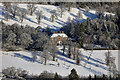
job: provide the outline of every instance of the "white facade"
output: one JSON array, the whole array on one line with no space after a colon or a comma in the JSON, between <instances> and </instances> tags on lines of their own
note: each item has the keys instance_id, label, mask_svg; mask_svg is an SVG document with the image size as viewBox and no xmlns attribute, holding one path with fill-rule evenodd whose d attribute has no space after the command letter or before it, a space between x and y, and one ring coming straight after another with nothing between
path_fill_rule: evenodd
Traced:
<instances>
[{"instance_id":1,"label":"white facade","mask_svg":"<svg viewBox=\"0 0 120 80\"><path fill-rule=\"evenodd\" d=\"M52 38L60 36L63 37L69 37L64 33L55 33L50 36Z\"/></svg>"}]
</instances>

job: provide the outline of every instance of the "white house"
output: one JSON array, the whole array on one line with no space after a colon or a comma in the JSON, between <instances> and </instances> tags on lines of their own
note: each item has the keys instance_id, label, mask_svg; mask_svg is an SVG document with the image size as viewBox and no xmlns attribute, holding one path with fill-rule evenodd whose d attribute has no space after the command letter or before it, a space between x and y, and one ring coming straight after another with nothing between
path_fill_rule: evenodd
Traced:
<instances>
[{"instance_id":1,"label":"white house","mask_svg":"<svg viewBox=\"0 0 120 80\"><path fill-rule=\"evenodd\" d=\"M58 31L54 32L50 37L52 40L56 40L57 41L57 45L63 44L62 43L63 40L67 40L68 36L63 32L65 31L60 31L58 34Z\"/></svg>"}]
</instances>

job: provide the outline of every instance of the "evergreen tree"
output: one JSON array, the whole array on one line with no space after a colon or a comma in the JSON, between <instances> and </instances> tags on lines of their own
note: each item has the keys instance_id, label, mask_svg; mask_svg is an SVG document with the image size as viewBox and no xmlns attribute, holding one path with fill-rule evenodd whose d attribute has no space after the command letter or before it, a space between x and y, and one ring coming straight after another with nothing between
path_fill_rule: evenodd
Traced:
<instances>
[{"instance_id":1,"label":"evergreen tree","mask_svg":"<svg viewBox=\"0 0 120 80\"><path fill-rule=\"evenodd\" d=\"M56 71L54 78L54 80L60 80L60 78L58 74L57 73Z\"/></svg>"},{"instance_id":2,"label":"evergreen tree","mask_svg":"<svg viewBox=\"0 0 120 80\"><path fill-rule=\"evenodd\" d=\"M48 25L47 28L46 27L45 32L49 35L53 34L52 33L50 28L49 27Z\"/></svg>"},{"instance_id":3,"label":"evergreen tree","mask_svg":"<svg viewBox=\"0 0 120 80\"><path fill-rule=\"evenodd\" d=\"M91 20L88 16L86 23L87 21L87 24L86 27L87 25L86 30L87 34L90 34L91 32Z\"/></svg>"},{"instance_id":4,"label":"evergreen tree","mask_svg":"<svg viewBox=\"0 0 120 80\"><path fill-rule=\"evenodd\" d=\"M80 79L75 69L73 68L71 71L70 75L69 76L69 80L79 80Z\"/></svg>"},{"instance_id":5,"label":"evergreen tree","mask_svg":"<svg viewBox=\"0 0 120 80\"><path fill-rule=\"evenodd\" d=\"M103 74L102 79L103 80L107 80L107 78L105 74Z\"/></svg>"},{"instance_id":6,"label":"evergreen tree","mask_svg":"<svg viewBox=\"0 0 120 80\"><path fill-rule=\"evenodd\" d=\"M76 33L77 31L77 36L79 44L79 47L82 47L83 46L83 42L85 37L85 24L84 23L80 24L80 27L79 25L79 21L78 23L78 27Z\"/></svg>"},{"instance_id":7,"label":"evergreen tree","mask_svg":"<svg viewBox=\"0 0 120 80\"><path fill-rule=\"evenodd\" d=\"M90 79L88 80L92 80L92 78L90 74L88 78Z\"/></svg>"},{"instance_id":8,"label":"evergreen tree","mask_svg":"<svg viewBox=\"0 0 120 80\"><path fill-rule=\"evenodd\" d=\"M95 74L94 76L94 80L97 80L97 76Z\"/></svg>"}]
</instances>

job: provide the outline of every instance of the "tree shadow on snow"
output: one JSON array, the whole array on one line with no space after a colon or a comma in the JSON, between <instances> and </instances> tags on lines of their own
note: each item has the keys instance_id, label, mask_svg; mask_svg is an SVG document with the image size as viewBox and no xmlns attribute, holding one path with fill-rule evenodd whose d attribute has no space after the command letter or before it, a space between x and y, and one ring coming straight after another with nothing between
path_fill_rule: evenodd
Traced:
<instances>
[{"instance_id":1,"label":"tree shadow on snow","mask_svg":"<svg viewBox=\"0 0 120 80\"><path fill-rule=\"evenodd\" d=\"M91 62L84 59L81 60L88 64L93 65L93 66L101 68L108 71L110 70L108 68L96 63Z\"/></svg>"},{"instance_id":2,"label":"tree shadow on snow","mask_svg":"<svg viewBox=\"0 0 120 80\"><path fill-rule=\"evenodd\" d=\"M23 55L19 53L14 53L15 56L24 60L28 61L29 62L34 62L32 61L42 64L41 62L33 59L33 58Z\"/></svg>"},{"instance_id":3,"label":"tree shadow on snow","mask_svg":"<svg viewBox=\"0 0 120 80\"><path fill-rule=\"evenodd\" d=\"M78 20L81 24L83 21L86 21L86 19L78 19L76 15L72 13L69 14L72 15L74 18L75 16L75 22L73 23L77 24Z\"/></svg>"},{"instance_id":4,"label":"tree shadow on snow","mask_svg":"<svg viewBox=\"0 0 120 80\"><path fill-rule=\"evenodd\" d=\"M84 15L85 15L90 18L92 19L90 20L92 20L99 17L99 16L96 15L92 13L88 12L86 12L86 11L79 8L77 9L81 11L82 11Z\"/></svg>"},{"instance_id":5,"label":"tree shadow on snow","mask_svg":"<svg viewBox=\"0 0 120 80\"><path fill-rule=\"evenodd\" d=\"M9 15L9 18L15 21L19 22L20 21L16 18L15 18L11 15ZM5 16L5 13L0 11L0 15ZM2 18L0 18L3 20L6 20Z\"/></svg>"},{"instance_id":6,"label":"tree shadow on snow","mask_svg":"<svg viewBox=\"0 0 120 80\"><path fill-rule=\"evenodd\" d=\"M89 59L93 61L96 62L96 63L95 63L88 61L87 60L83 58L82 61L86 63L94 66L97 67L101 68L108 71L110 70L106 67L102 66L103 64L105 64L105 63L99 61L92 58ZM63 60L67 62L72 64L76 64L76 63L65 59L61 57L58 57L58 59ZM58 56L59 55L63 56L67 58L69 57L67 55L60 52L58 52ZM83 55L83 57L87 58L88 60L88 56ZM72 59L72 60L74 59L70 58L68 59ZM101 63L99 64L98 64L97 63ZM102 65L100 65L100 64L102 64Z\"/></svg>"},{"instance_id":7,"label":"tree shadow on snow","mask_svg":"<svg viewBox=\"0 0 120 80\"><path fill-rule=\"evenodd\" d=\"M47 8L43 7L40 8L44 8L42 9L46 10L49 14L51 10Z\"/></svg>"},{"instance_id":8,"label":"tree shadow on snow","mask_svg":"<svg viewBox=\"0 0 120 80\"><path fill-rule=\"evenodd\" d=\"M25 19L33 23L38 24L38 23L34 21L29 18L26 17Z\"/></svg>"},{"instance_id":9,"label":"tree shadow on snow","mask_svg":"<svg viewBox=\"0 0 120 80\"><path fill-rule=\"evenodd\" d=\"M83 66L84 68L96 75L101 76L103 75L103 73L99 71L97 71L93 69Z\"/></svg>"}]
</instances>

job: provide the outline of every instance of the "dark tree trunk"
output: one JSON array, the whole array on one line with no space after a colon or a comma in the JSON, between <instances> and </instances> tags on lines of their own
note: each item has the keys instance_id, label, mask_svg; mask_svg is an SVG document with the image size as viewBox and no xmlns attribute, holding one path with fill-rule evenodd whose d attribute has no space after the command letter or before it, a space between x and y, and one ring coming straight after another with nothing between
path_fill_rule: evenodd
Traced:
<instances>
[{"instance_id":1,"label":"dark tree trunk","mask_svg":"<svg viewBox=\"0 0 120 80\"><path fill-rule=\"evenodd\" d=\"M47 59L45 57L45 61L44 65L46 65Z\"/></svg>"}]
</instances>

